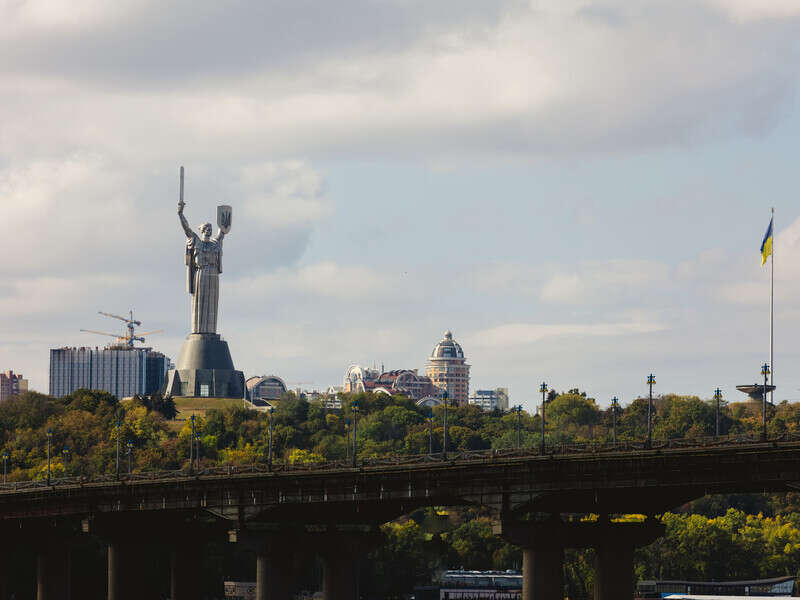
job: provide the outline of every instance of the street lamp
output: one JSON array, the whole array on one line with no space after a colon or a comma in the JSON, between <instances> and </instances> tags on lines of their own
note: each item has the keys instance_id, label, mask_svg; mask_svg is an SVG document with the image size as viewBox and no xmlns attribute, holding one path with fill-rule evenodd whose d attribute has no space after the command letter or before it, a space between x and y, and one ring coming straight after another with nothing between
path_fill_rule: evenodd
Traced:
<instances>
[{"instance_id":1,"label":"street lamp","mask_svg":"<svg viewBox=\"0 0 800 600\"><path fill-rule=\"evenodd\" d=\"M201 440L200 433L198 430L195 435L196 453L196 468L199 473L200 468L201 446Z\"/></svg>"},{"instance_id":2,"label":"street lamp","mask_svg":"<svg viewBox=\"0 0 800 600\"><path fill-rule=\"evenodd\" d=\"M655 377L652 373L647 376L647 383L649 387L648 419L647 430L648 428L648 439L647 443L648 449L652 444L652 432L653 410L653 386L656 382Z\"/></svg>"},{"instance_id":3,"label":"street lamp","mask_svg":"<svg viewBox=\"0 0 800 600\"><path fill-rule=\"evenodd\" d=\"M445 458L447 454L448 438L448 424L447 420L448 398L448 394L447 390L443 390L442 395L444 405L443 420L443 455Z\"/></svg>"},{"instance_id":4,"label":"street lamp","mask_svg":"<svg viewBox=\"0 0 800 600\"><path fill-rule=\"evenodd\" d=\"M52 434L52 430L48 427L47 434L47 484L50 485L51 475L51 454L50 450Z\"/></svg>"},{"instance_id":5,"label":"street lamp","mask_svg":"<svg viewBox=\"0 0 800 600\"><path fill-rule=\"evenodd\" d=\"M349 459L350 453L350 419L345 419L344 426L346 434L346 460Z\"/></svg>"},{"instance_id":6,"label":"street lamp","mask_svg":"<svg viewBox=\"0 0 800 600\"><path fill-rule=\"evenodd\" d=\"M429 441L429 455L433 454L433 413L432 408L430 408L428 417Z\"/></svg>"},{"instance_id":7,"label":"street lamp","mask_svg":"<svg viewBox=\"0 0 800 600\"><path fill-rule=\"evenodd\" d=\"M521 446L521 416L522 406L518 404L515 408L517 415L517 435L516 446L519 450Z\"/></svg>"},{"instance_id":8,"label":"street lamp","mask_svg":"<svg viewBox=\"0 0 800 600\"><path fill-rule=\"evenodd\" d=\"M716 402L715 427L716 437L720 436L720 406L722 398L722 393L720 389L716 387L713 398Z\"/></svg>"},{"instance_id":9,"label":"street lamp","mask_svg":"<svg viewBox=\"0 0 800 600\"><path fill-rule=\"evenodd\" d=\"M357 429L358 407L358 401L354 400L352 403L353 421L353 439L352 460L352 464L354 468L356 466L357 452Z\"/></svg>"},{"instance_id":10,"label":"street lamp","mask_svg":"<svg viewBox=\"0 0 800 600\"><path fill-rule=\"evenodd\" d=\"M274 407L270 406L268 411L269 419L269 435L268 458L268 468L270 471L272 467L273 455L273 421Z\"/></svg>"},{"instance_id":11,"label":"street lamp","mask_svg":"<svg viewBox=\"0 0 800 600\"><path fill-rule=\"evenodd\" d=\"M3 482L5 485L7 478L7 461L8 463L9 454L7 450L4 450L3 455L2 453L3 465Z\"/></svg>"},{"instance_id":12,"label":"street lamp","mask_svg":"<svg viewBox=\"0 0 800 600\"><path fill-rule=\"evenodd\" d=\"M612 418L613 428L613 442L616 446L617 440L617 414L619 403L618 399L616 396L611 399Z\"/></svg>"},{"instance_id":13,"label":"street lamp","mask_svg":"<svg viewBox=\"0 0 800 600\"><path fill-rule=\"evenodd\" d=\"M69 448L65 445L62 451L63 460L64 468L64 476L66 477L70 476L68 474Z\"/></svg>"},{"instance_id":14,"label":"street lamp","mask_svg":"<svg viewBox=\"0 0 800 600\"><path fill-rule=\"evenodd\" d=\"M116 454L115 473L118 477L120 468L120 430L121 424L119 416L116 421Z\"/></svg>"},{"instance_id":15,"label":"street lamp","mask_svg":"<svg viewBox=\"0 0 800 600\"><path fill-rule=\"evenodd\" d=\"M541 453L543 454L545 451L545 413L546 395L548 390L548 386L544 381L540 386L540 391L542 394L541 424Z\"/></svg>"},{"instance_id":16,"label":"street lamp","mask_svg":"<svg viewBox=\"0 0 800 600\"><path fill-rule=\"evenodd\" d=\"M768 363L765 362L762 368L761 373L764 378L763 399L762 424L762 439L767 440L767 394L768 378L770 374L770 369Z\"/></svg>"},{"instance_id":17,"label":"street lamp","mask_svg":"<svg viewBox=\"0 0 800 600\"><path fill-rule=\"evenodd\" d=\"M190 441L190 446L189 465L189 469L191 473L193 466L194 453L195 431L195 416L193 413L190 417L191 428Z\"/></svg>"},{"instance_id":18,"label":"street lamp","mask_svg":"<svg viewBox=\"0 0 800 600\"><path fill-rule=\"evenodd\" d=\"M128 474L130 475L132 471L132 457L133 445L131 441L126 441L126 451L128 466Z\"/></svg>"}]
</instances>

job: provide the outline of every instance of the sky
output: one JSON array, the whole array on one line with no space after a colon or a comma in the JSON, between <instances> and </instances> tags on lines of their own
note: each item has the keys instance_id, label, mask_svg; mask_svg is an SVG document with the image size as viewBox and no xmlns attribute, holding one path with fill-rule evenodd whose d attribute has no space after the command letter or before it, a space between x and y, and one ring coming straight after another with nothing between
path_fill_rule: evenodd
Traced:
<instances>
[{"instance_id":1,"label":"sky","mask_svg":"<svg viewBox=\"0 0 800 600\"><path fill-rule=\"evenodd\" d=\"M558 390L581 388L605 407L614 395L625 404L646 392L646 374L656 374L656 393L711 395L719 386L729 401L744 399L734 386L756 381L769 352L769 265L761 267L758 247L775 207L775 400L800 400L800 306L800 204L797 198L798 85L800 80L800 4L793 0L607 0L472 0L206 1L0 0L0 202L5 224L0 246L0 369L22 372L35 390L47 391L49 348L106 343L79 329L122 330L96 311L124 314L132 308L146 330L164 329L147 343L175 359L189 329L182 232L176 215L179 166L186 166L185 213L193 227L215 219L217 204L233 205L233 229L225 239L219 329L244 375L278 374L292 387L321 388L340 383L349 364L421 369L445 330L452 330L471 364L471 388L510 387L511 401L532 411L541 380Z\"/></svg>"}]
</instances>

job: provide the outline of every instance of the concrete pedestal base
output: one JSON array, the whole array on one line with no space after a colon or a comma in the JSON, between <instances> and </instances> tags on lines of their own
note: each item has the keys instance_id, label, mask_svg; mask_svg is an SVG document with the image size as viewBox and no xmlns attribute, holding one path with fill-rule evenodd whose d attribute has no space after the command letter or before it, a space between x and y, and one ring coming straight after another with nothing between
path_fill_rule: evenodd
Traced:
<instances>
[{"instance_id":1,"label":"concrete pedestal base","mask_svg":"<svg viewBox=\"0 0 800 600\"><path fill-rule=\"evenodd\" d=\"M184 343L175 369L168 371L165 393L166 396L236 398L244 396L244 376L242 372L235 369L227 343L217 334L190 334Z\"/></svg>"}]
</instances>

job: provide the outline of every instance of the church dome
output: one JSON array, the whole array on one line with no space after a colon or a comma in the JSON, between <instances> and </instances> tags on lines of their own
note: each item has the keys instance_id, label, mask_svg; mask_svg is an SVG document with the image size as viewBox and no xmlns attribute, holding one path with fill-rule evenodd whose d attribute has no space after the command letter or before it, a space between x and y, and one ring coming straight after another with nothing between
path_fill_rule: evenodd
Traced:
<instances>
[{"instance_id":1,"label":"church dome","mask_svg":"<svg viewBox=\"0 0 800 600\"><path fill-rule=\"evenodd\" d=\"M444 338L436 345L431 354L431 358L458 358L463 359L464 357L463 351L461 347L453 338L452 332L448 330L444 334Z\"/></svg>"}]
</instances>

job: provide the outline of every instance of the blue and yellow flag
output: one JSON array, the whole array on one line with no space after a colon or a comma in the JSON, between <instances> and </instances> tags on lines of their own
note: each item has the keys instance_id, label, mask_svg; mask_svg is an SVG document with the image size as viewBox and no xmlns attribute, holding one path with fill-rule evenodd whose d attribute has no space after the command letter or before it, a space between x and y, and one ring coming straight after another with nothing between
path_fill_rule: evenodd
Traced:
<instances>
[{"instance_id":1,"label":"blue and yellow flag","mask_svg":"<svg viewBox=\"0 0 800 600\"><path fill-rule=\"evenodd\" d=\"M769 225L762 242L761 247L762 263L762 267L766 261L768 256L772 255L773 249L773 217L770 221Z\"/></svg>"}]
</instances>

